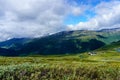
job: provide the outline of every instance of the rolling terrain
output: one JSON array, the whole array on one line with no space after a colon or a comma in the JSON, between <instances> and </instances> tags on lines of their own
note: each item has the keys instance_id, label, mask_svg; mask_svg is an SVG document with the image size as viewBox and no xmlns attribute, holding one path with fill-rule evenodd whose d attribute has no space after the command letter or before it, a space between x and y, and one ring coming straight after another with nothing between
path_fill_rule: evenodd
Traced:
<instances>
[{"instance_id":1,"label":"rolling terrain","mask_svg":"<svg viewBox=\"0 0 120 80\"><path fill-rule=\"evenodd\" d=\"M0 58L0 80L44 80L48 79L53 80L100 80L120 80L120 44L119 35L116 31L111 33L111 30L106 30L101 31L88 31L76 31L62 32L40 38L33 39L19 47L20 48L12 47L8 48L4 47L0 48L0 55L2 55ZM57 54L57 51L59 51L62 53ZM107 35L105 35L101 35L97 33L105 34ZM4 56L12 56L12 57L2 57ZM10 50L14 50L12 52L8 51ZM109 31L111 35L108 35ZM12 43L13 45L16 41ZM54 52L52 53L52 48ZM13 57L15 55L18 57ZM114 39L111 38L115 37L114 38ZM65 51L65 52L62 51L66 50ZM109 42L107 41L110 40ZM67 52L68 54L65 53ZM19 57L22 56L24 57Z\"/></svg>"},{"instance_id":2,"label":"rolling terrain","mask_svg":"<svg viewBox=\"0 0 120 80\"><path fill-rule=\"evenodd\" d=\"M113 42L119 41L120 39L120 28L116 28L112 29L106 29L95 31L84 30L70 31L65 31L57 33L50 35L45 36L38 38L29 39L25 38L16 38L8 40L9 41L0 42L0 47L3 48L7 49L11 49L17 52L16 53L16 54L21 55L29 55L33 54L48 55L65 54L71 54L87 52L95 50L104 46L107 45L111 44Z\"/></svg>"},{"instance_id":3,"label":"rolling terrain","mask_svg":"<svg viewBox=\"0 0 120 80\"><path fill-rule=\"evenodd\" d=\"M26 57L0 57L0 79L3 80L5 79L9 80L13 79L14 80L43 80L47 79L56 80L93 80L119 80L120 78L120 52L115 51L111 50L113 49L118 46L114 45L115 46L110 48L113 48L107 50L103 48L100 50L96 50L94 51L98 53L94 55L87 54L89 53L87 52L81 54L67 55L30 55ZM116 44L118 43L117 41ZM112 43L111 45L113 45Z\"/></svg>"}]
</instances>

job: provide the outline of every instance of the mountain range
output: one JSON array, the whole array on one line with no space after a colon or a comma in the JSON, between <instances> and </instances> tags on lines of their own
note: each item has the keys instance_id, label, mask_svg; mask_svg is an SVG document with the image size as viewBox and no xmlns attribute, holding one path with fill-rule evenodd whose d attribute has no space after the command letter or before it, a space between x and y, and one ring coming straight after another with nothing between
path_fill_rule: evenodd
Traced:
<instances>
[{"instance_id":1,"label":"mountain range","mask_svg":"<svg viewBox=\"0 0 120 80\"><path fill-rule=\"evenodd\" d=\"M68 31L64 31L60 32L50 35L45 36L38 38L14 38L6 41L0 42L0 55L5 56L15 56L36 54L45 55L50 55L65 54L69 54L82 53L88 51L92 51L98 49L107 45L113 45L113 42L119 43L120 38L120 28L116 28L112 29L105 29L94 31L96 30L84 30ZM117 45L120 46L119 44Z\"/></svg>"}]
</instances>

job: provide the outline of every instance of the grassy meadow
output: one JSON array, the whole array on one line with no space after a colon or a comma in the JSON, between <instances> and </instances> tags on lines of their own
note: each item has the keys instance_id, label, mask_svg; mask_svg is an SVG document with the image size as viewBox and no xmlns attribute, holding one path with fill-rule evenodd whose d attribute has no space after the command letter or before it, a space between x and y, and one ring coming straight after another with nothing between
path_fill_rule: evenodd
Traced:
<instances>
[{"instance_id":1,"label":"grassy meadow","mask_svg":"<svg viewBox=\"0 0 120 80\"><path fill-rule=\"evenodd\" d=\"M120 53L109 51L105 52L98 52L98 54L94 55L90 55L86 53L82 54L70 55L65 55L43 56L33 55L35 56L21 57L0 57L0 80L120 80Z\"/></svg>"}]
</instances>

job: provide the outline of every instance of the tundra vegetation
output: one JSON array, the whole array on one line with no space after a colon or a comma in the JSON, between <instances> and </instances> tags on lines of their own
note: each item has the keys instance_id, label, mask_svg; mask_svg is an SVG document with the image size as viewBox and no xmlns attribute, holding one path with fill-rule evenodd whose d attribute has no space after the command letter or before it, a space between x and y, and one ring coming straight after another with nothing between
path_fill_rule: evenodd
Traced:
<instances>
[{"instance_id":1,"label":"tundra vegetation","mask_svg":"<svg viewBox=\"0 0 120 80\"><path fill-rule=\"evenodd\" d=\"M1 54L0 61L0 80L120 80L120 36L120 30L115 29L117 30L108 31L104 30L100 31L76 31L62 32L36 39L13 39L3 42L0 43L0 56ZM2 57L4 56L10 56L8 57Z\"/></svg>"},{"instance_id":2,"label":"tundra vegetation","mask_svg":"<svg viewBox=\"0 0 120 80\"><path fill-rule=\"evenodd\" d=\"M82 54L70 55L58 55L46 56L34 55L30 55L27 57L0 57L0 80L120 80L120 53L113 51L108 51L104 52L102 51L98 51L96 55L89 55L87 52Z\"/></svg>"}]
</instances>

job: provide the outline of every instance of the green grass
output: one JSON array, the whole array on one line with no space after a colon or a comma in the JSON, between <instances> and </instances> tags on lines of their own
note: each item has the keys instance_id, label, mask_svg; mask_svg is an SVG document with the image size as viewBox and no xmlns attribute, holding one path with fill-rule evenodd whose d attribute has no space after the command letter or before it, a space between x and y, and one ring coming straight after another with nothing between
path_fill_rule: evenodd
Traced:
<instances>
[{"instance_id":1,"label":"green grass","mask_svg":"<svg viewBox=\"0 0 120 80\"><path fill-rule=\"evenodd\" d=\"M91 56L86 53L83 54L69 55L44 56L36 55L33 58L32 56L26 57L0 57L0 80L120 80L120 53L114 52L98 52L98 54L93 56Z\"/></svg>"}]
</instances>

